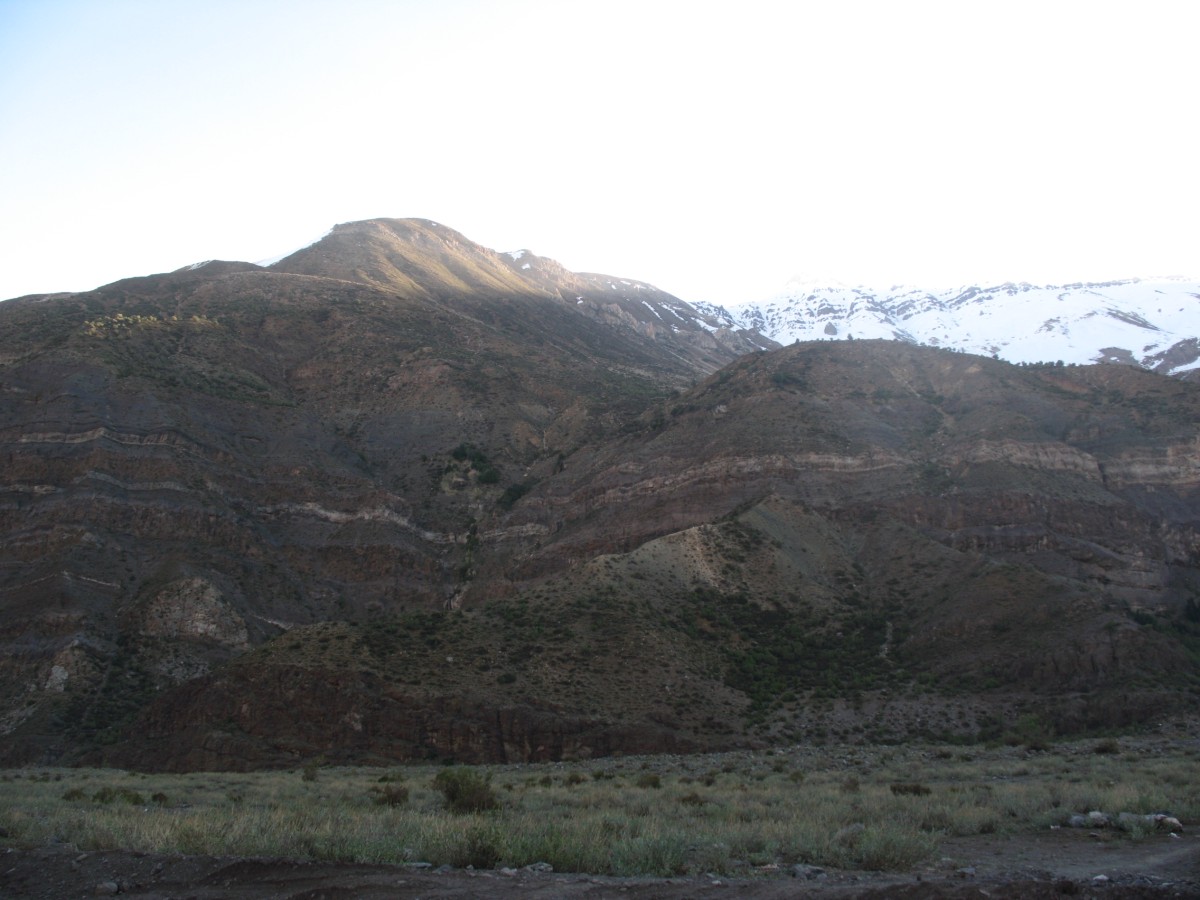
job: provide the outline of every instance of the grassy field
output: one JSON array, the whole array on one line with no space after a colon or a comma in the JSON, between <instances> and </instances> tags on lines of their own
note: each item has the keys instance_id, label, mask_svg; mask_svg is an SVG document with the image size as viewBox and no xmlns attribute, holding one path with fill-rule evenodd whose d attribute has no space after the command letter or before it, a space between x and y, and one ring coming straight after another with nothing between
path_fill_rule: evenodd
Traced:
<instances>
[{"instance_id":1,"label":"grassy field","mask_svg":"<svg viewBox=\"0 0 1200 900\"><path fill-rule=\"evenodd\" d=\"M121 849L158 853L286 857L327 860L491 867L547 863L556 870L617 875L745 872L753 867L802 863L844 868L902 872L935 856L942 836L1026 832L1063 824L1071 813L1168 812L1188 825L1200 818L1200 744L1195 740L1121 738L1057 745L1044 750L946 746L826 747L682 757L613 758L580 763L456 768L425 765L384 768L319 768L253 773L142 774L110 770L28 768L0 773L0 824L12 844L31 847L58 839L84 850ZM1118 839L1141 838L1136 828Z\"/></svg>"}]
</instances>

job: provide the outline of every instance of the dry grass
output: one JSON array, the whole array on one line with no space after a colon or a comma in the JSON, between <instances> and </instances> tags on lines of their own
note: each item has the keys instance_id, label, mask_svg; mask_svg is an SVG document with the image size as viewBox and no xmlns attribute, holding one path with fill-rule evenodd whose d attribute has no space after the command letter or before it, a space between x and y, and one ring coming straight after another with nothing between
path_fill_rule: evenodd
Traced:
<instances>
[{"instance_id":1,"label":"dry grass","mask_svg":"<svg viewBox=\"0 0 1200 900\"><path fill-rule=\"evenodd\" d=\"M1193 779L1198 751L1164 743L1096 754L1091 743L1065 745L1038 754L1011 748L967 750L924 746L800 748L787 752L614 759L574 764L480 767L500 802L495 811L463 814L448 810L437 767L322 769L314 780L296 772L145 775L108 770L15 769L0 775L0 824L15 843L28 846L58 839L85 849L123 849L159 853L241 855L485 867L548 863L557 870L614 874L738 873L759 866L801 863L874 870L904 871L935 855L941 836L1019 832L1047 828L1080 811L1168 812L1188 822L1200 818L1200 786ZM381 792L398 780L405 784L405 803L380 803Z\"/></svg>"}]
</instances>

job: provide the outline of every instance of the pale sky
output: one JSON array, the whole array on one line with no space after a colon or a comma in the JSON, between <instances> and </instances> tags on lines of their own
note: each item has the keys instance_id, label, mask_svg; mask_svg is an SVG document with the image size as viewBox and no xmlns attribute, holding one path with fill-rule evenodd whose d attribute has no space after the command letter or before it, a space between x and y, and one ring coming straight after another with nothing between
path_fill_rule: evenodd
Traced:
<instances>
[{"instance_id":1,"label":"pale sky","mask_svg":"<svg viewBox=\"0 0 1200 900\"><path fill-rule=\"evenodd\" d=\"M981 281L1065 282L1160 274L1200 275L1200 73L1195 60L1200 6L1188 0L799 2L643 0L0 0L0 296L93 288L122 277L168 271L206 258L260 260L304 245L336 223L374 217L424 216L497 250L528 248L574 269L648 281L687 300L733 304L770 296L796 275L883 286L902 281L934 289Z\"/></svg>"}]
</instances>

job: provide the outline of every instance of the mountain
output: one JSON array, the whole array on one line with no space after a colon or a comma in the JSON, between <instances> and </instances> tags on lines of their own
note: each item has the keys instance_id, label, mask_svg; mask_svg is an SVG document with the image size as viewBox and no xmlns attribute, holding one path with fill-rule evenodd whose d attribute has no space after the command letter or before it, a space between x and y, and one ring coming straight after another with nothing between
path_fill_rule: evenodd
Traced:
<instances>
[{"instance_id":1,"label":"mountain","mask_svg":"<svg viewBox=\"0 0 1200 900\"><path fill-rule=\"evenodd\" d=\"M994 737L1031 720L1052 733L1119 727L1192 710L1199 687L1200 386L1126 366L1025 366L893 341L813 342L784 347L635 280L576 273L525 252L496 253L428 220L376 220L337 226L321 241L267 267L218 261L66 295L38 295L0 303L0 760L81 761L139 768L287 767L316 758L355 763L423 757L486 761L701 749L823 738Z\"/></svg>"},{"instance_id":2,"label":"mountain","mask_svg":"<svg viewBox=\"0 0 1200 900\"><path fill-rule=\"evenodd\" d=\"M998 357L1015 363L1060 362L1072 364L1115 362L1141 366L1165 374L1180 375L1200 368L1200 282L1176 278L1049 286L1010 283L989 287L970 286L936 293L901 285L886 290L792 281L776 296L759 303L739 305L722 317L718 308L708 310L730 326L755 329L781 343L810 340L884 338Z\"/></svg>"}]
</instances>

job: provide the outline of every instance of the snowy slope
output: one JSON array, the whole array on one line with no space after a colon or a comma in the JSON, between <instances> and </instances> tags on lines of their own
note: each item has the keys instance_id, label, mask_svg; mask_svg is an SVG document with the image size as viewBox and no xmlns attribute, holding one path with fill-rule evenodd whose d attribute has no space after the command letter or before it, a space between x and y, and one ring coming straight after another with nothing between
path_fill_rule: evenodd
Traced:
<instances>
[{"instance_id":1,"label":"snowy slope","mask_svg":"<svg viewBox=\"0 0 1200 900\"><path fill-rule=\"evenodd\" d=\"M1200 281L1189 279L1138 279L1103 283L1040 287L1024 283L933 292L902 286L879 291L863 287L790 282L781 293L762 302L730 308L731 319L785 344L798 340L887 338L995 356L1014 362L1044 362L1085 363L1108 361L1136 364L1174 375L1200 366Z\"/></svg>"}]
</instances>

